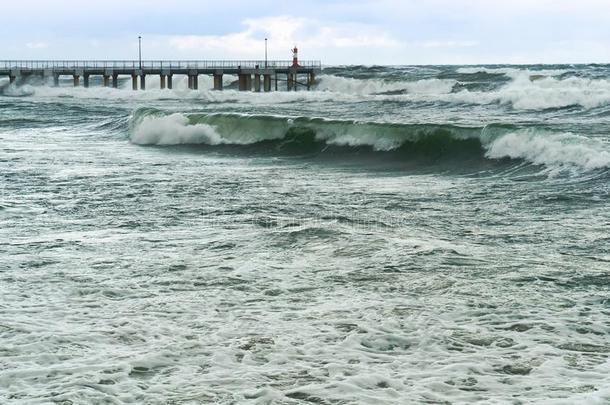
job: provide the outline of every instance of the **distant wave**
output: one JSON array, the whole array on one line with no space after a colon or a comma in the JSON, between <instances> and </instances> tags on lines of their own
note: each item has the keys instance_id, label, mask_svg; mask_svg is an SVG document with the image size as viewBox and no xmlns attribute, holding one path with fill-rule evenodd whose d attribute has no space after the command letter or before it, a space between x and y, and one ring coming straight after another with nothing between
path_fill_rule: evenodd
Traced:
<instances>
[{"instance_id":1,"label":"distant wave","mask_svg":"<svg viewBox=\"0 0 610 405\"><path fill-rule=\"evenodd\" d=\"M543 166L553 173L564 170L587 171L610 168L610 148L607 144L570 133L559 134L539 129L524 129L506 125L491 125L480 127L468 127L428 124L419 125L407 124L328 120L312 118L292 118L272 116L225 114L168 114L155 109L145 108L135 111L130 121L130 139L132 143L143 145L172 145L199 144L215 146L220 145L264 145L273 150L300 153L322 152L328 146L351 148L367 148L374 152L390 152L432 159L516 159Z\"/></svg>"},{"instance_id":2,"label":"distant wave","mask_svg":"<svg viewBox=\"0 0 610 405\"><path fill-rule=\"evenodd\" d=\"M590 110L610 104L610 80L569 76L563 77L568 71L564 69L547 69L535 70L509 67L497 68L475 67L466 67L455 70L462 75L476 75L482 73L506 76L510 80L498 82L499 87L489 90L468 89L460 88L472 84L467 77L461 82L454 79L442 79L434 78L415 81L390 81L379 79L357 79L334 76L322 76L316 89L344 94L353 94L368 95L397 100L417 102L440 102L454 104L464 104L487 105L495 104L506 105L518 110L539 110L558 109L575 106Z\"/></svg>"},{"instance_id":3,"label":"distant wave","mask_svg":"<svg viewBox=\"0 0 610 405\"><path fill-rule=\"evenodd\" d=\"M102 88L98 86L87 89L67 87L54 88L34 83L19 87L4 85L0 86L2 95L17 97L59 97L154 100L163 99L199 99L215 103L238 102L258 104L292 103L296 101L344 101L348 102L367 101L390 101L397 102L464 106L473 105L498 105L521 111L541 111L574 107L590 110L610 105L610 79L574 76L566 69L534 69L510 67L461 67L452 72L450 78L434 77L415 79L410 76L386 78L379 77L363 78L354 78L330 74L320 75L313 91L260 93L240 92L230 89L235 86L230 75L225 77L226 92L211 92L212 78L205 76L200 77L200 91L187 90L186 78L177 76L174 82L174 90L159 90L158 76L149 77L147 91L134 93L126 80L121 89ZM480 74L501 76L502 78L479 77Z\"/></svg>"},{"instance_id":4,"label":"distant wave","mask_svg":"<svg viewBox=\"0 0 610 405\"><path fill-rule=\"evenodd\" d=\"M370 94L403 93L432 95L437 94L450 94L458 81L451 79L439 79L435 78L412 81L391 81L379 79L363 79L349 78L331 75L322 75L315 89L321 91L331 91L340 93L365 95Z\"/></svg>"},{"instance_id":5,"label":"distant wave","mask_svg":"<svg viewBox=\"0 0 610 405\"><path fill-rule=\"evenodd\" d=\"M577 106L587 109L592 109L610 104L610 80L575 77L557 78L551 72L509 69L498 69L506 72L511 77L511 81L495 91L483 92L473 92L466 90L445 97L445 101L478 104L507 104L518 110L539 110L554 109Z\"/></svg>"},{"instance_id":6,"label":"distant wave","mask_svg":"<svg viewBox=\"0 0 610 405\"><path fill-rule=\"evenodd\" d=\"M511 67L460 67L456 71L461 74L473 74L484 73L494 75L505 75L512 76L525 74L531 76L539 75L544 76L559 76L568 72L566 69L536 69L534 70L525 68Z\"/></svg>"}]
</instances>

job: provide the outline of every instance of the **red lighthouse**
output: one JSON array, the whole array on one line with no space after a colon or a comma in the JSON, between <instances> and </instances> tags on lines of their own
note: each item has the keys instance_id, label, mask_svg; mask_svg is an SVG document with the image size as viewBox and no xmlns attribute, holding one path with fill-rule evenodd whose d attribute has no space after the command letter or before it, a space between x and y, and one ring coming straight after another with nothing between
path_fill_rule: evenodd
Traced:
<instances>
[{"instance_id":1,"label":"red lighthouse","mask_svg":"<svg viewBox=\"0 0 610 405\"><path fill-rule=\"evenodd\" d=\"M298 59L298 49L295 44L295 47L291 50L293 54L293 60L292 67L297 67L299 66Z\"/></svg>"}]
</instances>

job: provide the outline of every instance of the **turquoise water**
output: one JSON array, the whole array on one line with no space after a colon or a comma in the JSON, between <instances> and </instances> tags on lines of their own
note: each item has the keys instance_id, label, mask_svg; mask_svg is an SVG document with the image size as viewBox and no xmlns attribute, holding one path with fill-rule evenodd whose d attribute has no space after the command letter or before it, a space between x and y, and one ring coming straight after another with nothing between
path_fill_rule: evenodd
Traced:
<instances>
[{"instance_id":1,"label":"turquoise water","mask_svg":"<svg viewBox=\"0 0 610 405\"><path fill-rule=\"evenodd\" d=\"M187 91L185 79L169 90L104 89L92 79L92 88L50 87L35 81L18 88L0 80L0 403L275 404L484 403L607 403L610 399L610 292L610 67L592 66L382 67L327 67L314 91L256 94L233 91L230 76L225 78L229 90L213 93L211 78L200 78L200 91ZM148 89L159 86L149 77Z\"/></svg>"}]
</instances>

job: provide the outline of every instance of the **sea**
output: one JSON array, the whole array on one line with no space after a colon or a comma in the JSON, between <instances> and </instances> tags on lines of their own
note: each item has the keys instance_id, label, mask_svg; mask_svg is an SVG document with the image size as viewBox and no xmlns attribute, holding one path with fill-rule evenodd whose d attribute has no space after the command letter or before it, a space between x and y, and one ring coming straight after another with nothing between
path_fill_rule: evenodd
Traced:
<instances>
[{"instance_id":1,"label":"sea","mask_svg":"<svg viewBox=\"0 0 610 405\"><path fill-rule=\"evenodd\" d=\"M237 91L236 78L224 75L225 91L212 91L212 78L200 76L199 90L188 90L185 77L174 77L174 90L159 90L159 77L147 77L147 91L133 91L128 78L116 89L102 87L100 78L92 78L90 88L74 88L68 76L56 87L33 79L17 87L0 78L0 404L452 404L610 404L610 65L496 66L326 66L311 91L284 91L261 93Z\"/></svg>"}]
</instances>

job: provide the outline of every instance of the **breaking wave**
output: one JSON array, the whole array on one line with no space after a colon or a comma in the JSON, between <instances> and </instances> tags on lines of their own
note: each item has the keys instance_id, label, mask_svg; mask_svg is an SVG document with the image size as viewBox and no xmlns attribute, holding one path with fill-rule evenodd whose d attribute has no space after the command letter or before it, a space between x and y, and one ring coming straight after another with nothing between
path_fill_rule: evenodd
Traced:
<instances>
[{"instance_id":1,"label":"breaking wave","mask_svg":"<svg viewBox=\"0 0 610 405\"><path fill-rule=\"evenodd\" d=\"M448 101L475 104L504 104L509 105L518 110L537 110L556 109L574 106L578 106L587 109L592 109L610 104L610 80L574 77L560 78L538 74L534 75L529 71L515 71L510 73L512 80L497 90L488 92L473 92L466 90L450 95L445 99Z\"/></svg>"},{"instance_id":2,"label":"breaking wave","mask_svg":"<svg viewBox=\"0 0 610 405\"><path fill-rule=\"evenodd\" d=\"M228 114L167 114L154 108L136 109L130 120L130 139L132 143L142 145L175 145L194 144L215 146L222 145L257 145L267 149L296 153L324 153L329 147L350 148L364 148L374 152L398 153L404 158L408 156L431 159L479 159L489 161L517 160L541 166L554 173L566 170L579 172L610 168L610 145L596 140L569 133L554 133L546 130L521 128L508 125L489 125L481 127L465 127L450 125L385 123L331 120L315 118Z\"/></svg>"},{"instance_id":3,"label":"breaking wave","mask_svg":"<svg viewBox=\"0 0 610 405\"><path fill-rule=\"evenodd\" d=\"M491 105L495 104L508 106L516 110L531 111L538 111L571 107L578 107L588 110L610 105L610 80L605 79L570 76L566 69L541 69L535 70L506 67L500 68L468 67L455 70L461 75L460 80L435 78L416 80L390 81L382 79L359 79L328 75L322 76L316 90L329 91L347 95L367 95L385 97L391 100L399 100L419 102L440 102L454 104ZM496 88L480 90L476 88L477 82L477 75L482 73L507 77L507 81L498 79ZM472 79L467 75L475 75Z\"/></svg>"},{"instance_id":4,"label":"breaking wave","mask_svg":"<svg viewBox=\"0 0 610 405\"><path fill-rule=\"evenodd\" d=\"M389 81L381 79L365 79L349 78L331 75L322 75L316 87L316 90L325 91L331 91L340 93L361 95L374 94L390 94L394 93L423 94L427 95L442 94L450 94L458 81L451 79L439 79L435 78L412 81Z\"/></svg>"},{"instance_id":5,"label":"breaking wave","mask_svg":"<svg viewBox=\"0 0 610 405\"><path fill-rule=\"evenodd\" d=\"M148 91L133 93L129 81L123 81L120 89L102 88L97 84L88 89L71 87L67 85L57 88L48 87L43 83L33 82L20 86L9 85L4 82L0 82L0 93L6 96L21 97L33 96L47 98L71 97L82 98L156 100L163 99L194 99L217 103L239 102L261 105L307 101L325 102L330 101L367 101L416 103L459 106L466 109L471 105L498 105L521 111L542 111L574 107L590 110L610 105L610 80L605 77L582 77L567 69L535 69L511 67L462 67L451 72L448 77L415 77L408 72L389 78L380 77L358 78L329 74L321 75L312 91L263 93L237 92L231 76L225 75L226 92L212 92L212 78L201 75L199 92L188 90L185 77L177 76L174 81L174 90L159 90L159 77L151 76L148 80Z\"/></svg>"},{"instance_id":6,"label":"breaking wave","mask_svg":"<svg viewBox=\"0 0 610 405\"><path fill-rule=\"evenodd\" d=\"M519 132L510 132L496 139L487 146L486 156L490 158L500 158L523 159L534 164L548 166L556 170L564 168L577 167L587 171L610 167L610 148L598 141L570 133L549 135L545 136L532 130L526 130Z\"/></svg>"},{"instance_id":7,"label":"breaking wave","mask_svg":"<svg viewBox=\"0 0 610 405\"><path fill-rule=\"evenodd\" d=\"M562 69L525 69L514 67L463 67L457 69L456 72L462 74L473 74L484 73L492 75L506 75L510 77L519 76L524 74L530 76L559 76L568 72L568 70Z\"/></svg>"}]
</instances>

